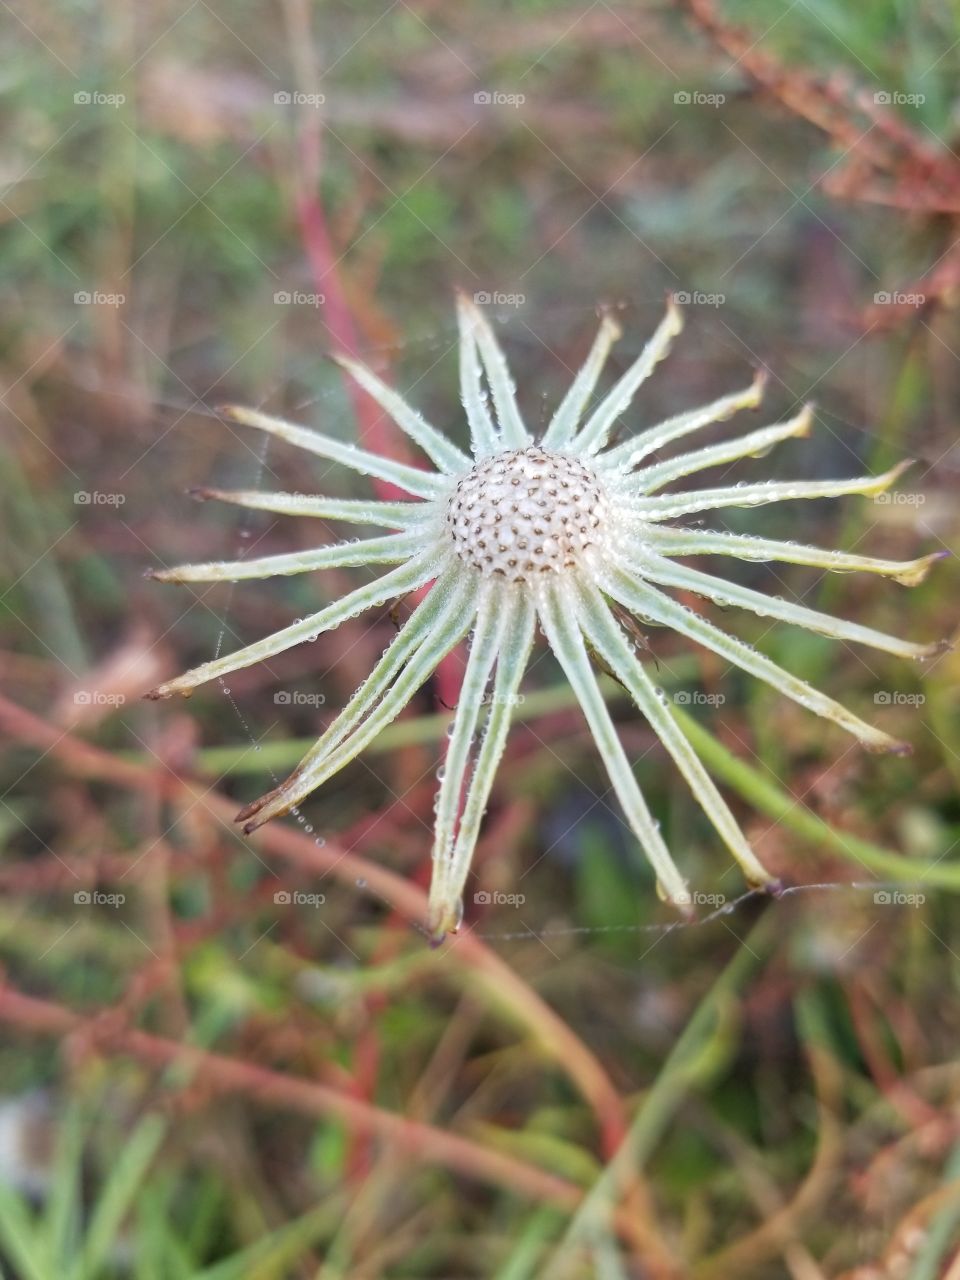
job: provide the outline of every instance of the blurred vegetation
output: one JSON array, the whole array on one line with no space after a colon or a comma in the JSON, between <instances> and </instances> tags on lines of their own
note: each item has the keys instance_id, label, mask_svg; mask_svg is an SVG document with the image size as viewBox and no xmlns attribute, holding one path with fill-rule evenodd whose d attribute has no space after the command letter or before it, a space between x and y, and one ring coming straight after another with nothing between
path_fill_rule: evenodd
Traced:
<instances>
[{"instance_id":1,"label":"blurred vegetation","mask_svg":"<svg viewBox=\"0 0 960 1280\"><path fill-rule=\"evenodd\" d=\"M623 366L657 321L666 289L704 299L627 425L638 426L746 383L755 364L770 368L769 420L813 397L818 429L737 477L851 475L914 457L903 496L731 513L727 527L903 558L957 544L959 372L958 11L949 3L725 3L717 32L705 0L680 5L196 4L80 2L6 10L0 234L2 429L0 928L0 1259L11 1277L412 1277L910 1277L960 1276L958 658L950 652L925 669L738 616L738 633L915 747L911 759L867 757L826 724L665 633L648 637L663 679L715 696L689 708L694 734L764 861L788 886L821 885L675 929L620 819L585 728L549 656L535 663L477 858L477 887L523 895L523 904L468 904L467 934L434 954L412 926L427 878L434 772L448 714L432 685L371 752L304 805L296 823L241 840L229 815L292 764L393 634L389 615L366 618L174 706L138 700L158 680L314 608L353 574L182 592L142 580L146 566L304 546L316 529L194 502L185 491L203 483L365 493L362 482L232 432L212 411L225 400L266 403L350 439L369 431L324 352L352 343L438 422L461 437L452 289L491 293L530 422L542 421L587 348L601 301L624 308ZM763 565L737 566L742 580L920 640L956 630L957 566L947 560L917 589ZM741 882L656 742L611 684L610 698L641 783L690 882L713 900L737 900ZM282 706L277 689L311 695ZM723 44L742 25L741 54Z\"/></svg>"}]
</instances>

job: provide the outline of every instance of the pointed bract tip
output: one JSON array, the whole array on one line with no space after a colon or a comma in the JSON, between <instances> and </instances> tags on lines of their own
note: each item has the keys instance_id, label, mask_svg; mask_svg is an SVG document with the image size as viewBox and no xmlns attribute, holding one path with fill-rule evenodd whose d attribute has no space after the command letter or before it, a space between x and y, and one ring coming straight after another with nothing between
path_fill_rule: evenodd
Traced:
<instances>
[{"instance_id":1,"label":"pointed bract tip","mask_svg":"<svg viewBox=\"0 0 960 1280\"><path fill-rule=\"evenodd\" d=\"M472 293L461 287L456 288L456 302L458 309L468 314L473 315L477 314L476 302Z\"/></svg>"},{"instance_id":2,"label":"pointed bract tip","mask_svg":"<svg viewBox=\"0 0 960 1280\"><path fill-rule=\"evenodd\" d=\"M163 686L147 691L142 696L143 700L147 700L154 701L169 698L169 693L163 692Z\"/></svg>"},{"instance_id":3,"label":"pointed bract tip","mask_svg":"<svg viewBox=\"0 0 960 1280\"><path fill-rule=\"evenodd\" d=\"M242 807L235 815L233 821L237 823L242 823L246 822L257 814L266 803L268 797L264 796Z\"/></svg>"},{"instance_id":4,"label":"pointed bract tip","mask_svg":"<svg viewBox=\"0 0 960 1280\"><path fill-rule=\"evenodd\" d=\"M665 318L669 323L672 333L677 335L683 329L685 321L684 309L679 302L677 294L670 290L666 295L666 307L667 313Z\"/></svg>"},{"instance_id":5,"label":"pointed bract tip","mask_svg":"<svg viewBox=\"0 0 960 1280\"><path fill-rule=\"evenodd\" d=\"M944 638L922 646L916 646L916 651L911 655L914 659L922 662L939 655L953 650L956 646L956 639Z\"/></svg>"},{"instance_id":6,"label":"pointed bract tip","mask_svg":"<svg viewBox=\"0 0 960 1280\"><path fill-rule=\"evenodd\" d=\"M908 742L896 739L889 735L879 734L874 738L865 738L860 740L862 745L867 752L877 755L889 755L901 757L908 756L913 753L913 746Z\"/></svg>"},{"instance_id":7,"label":"pointed bract tip","mask_svg":"<svg viewBox=\"0 0 960 1280\"><path fill-rule=\"evenodd\" d=\"M439 946L448 935L454 935L459 932L463 919L463 908L462 899L444 901L438 894L430 904L426 931L432 946Z\"/></svg>"},{"instance_id":8,"label":"pointed bract tip","mask_svg":"<svg viewBox=\"0 0 960 1280\"><path fill-rule=\"evenodd\" d=\"M803 407L797 417L796 428L794 434L798 437L809 437L814 422L815 412L814 406L812 402L808 402Z\"/></svg>"},{"instance_id":9,"label":"pointed bract tip","mask_svg":"<svg viewBox=\"0 0 960 1280\"><path fill-rule=\"evenodd\" d=\"M769 372L766 367L760 366L755 369L751 386L752 400L753 408L761 403L769 381Z\"/></svg>"},{"instance_id":10,"label":"pointed bract tip","mask_svg":"<svg viewBox=\"0 0 960 1280\"><path fill-rule=\"evenodd\" d=\"M617 340L623 336L623 330L611 307L607 305L604 305L599 308L599 314L601 321L601 328L607 330L610 334L613 341Z\"/></svg>"},{"instance_id":11,"label":"pointed bract tip","mask_svg":"<svg viewBox=\"0 0 960 1280\"><path fill-rule=\"evenodd\" d=\"M873 496L884 492L894 485L903 473L914 464L914 460L909 459L901 461L885 472L872 478L871 482L863 488L862 492L868 496Z\"/></svg>"},{"instance_id":12,"label":"pointed bract tip","mask_svg":"<svg viewBox=\"0 0 960 1280\"><path fill-rule=\"evenodd\" d=\"M212 488L200 486L195 486L186 490L187 496L199 501L206 501L220 496L220 491Z\"/></svg>"},{"instance_id":13,"label":"pointed bract tip","mask_svg":"<svg viewBox=\"0 0 960 1280\"><path fill-rule=\"evenodd\" d=\"M910 468L915 465L915 459L905 459L894 465L886 474L891 476L893 482L897 479Z\"/></svg>"},{"instance_id":14,"label":"pointed bract tip","mask_svg":"<svg viewBox=\"0 0 960 1280\"><path fill-rule=\"evenodd\" d=\"M918 585L924 581L934 564L951 553L938 551L911 562L905 562L901 570L893 575L895 581L905 586L912 587Z\"/></svg>"},{"instance_id":15,"label":"pointed bract tip","mask_svg":"<svg viewBox=\"0 0 960 1280\"><path fill-rule=\"evenodd\" d=\"M786 887L783 882L779 877L771 877L761 882L751 885L751 887L774 899L778 899L782 897L785 891Z\"/></svg>"},{"instance_id":16,"label":"pointed bract tip","mask_svg":"<svg viewBox=\"0 0 960 1280\"><path fill-rule=\"evenodd\" d=\"M357 367L357 361L345 353L333 350L329 350L323 353L326 358L343 369L350 371Z\"/></svg>"},{"instance_id":17,"label":"pointed bract tip","mask_svg":"<svg viewBox=\"0 0 960 1280\"><path fill-rule=\"evenodd\" d=\"M243 417L248 411L241 406L230 404L224 404L215 407L214 412L222 418L235 421L241 421Z\"/></svg>"},{"instance_id":18,"label":"pointed bract tip","mask_svg":"<svg viewBox=\"0 0 960 1280\"><path fill-rule=\"evenodd\" d=\"M687 888L683 887L673 894L667 892L662 883L658 880L656 886L657 895L661 901L666 902L678 912L686 923L690 923L696 919L696 913L693 906L693 897Z\"/></svg>"}]
</instances>

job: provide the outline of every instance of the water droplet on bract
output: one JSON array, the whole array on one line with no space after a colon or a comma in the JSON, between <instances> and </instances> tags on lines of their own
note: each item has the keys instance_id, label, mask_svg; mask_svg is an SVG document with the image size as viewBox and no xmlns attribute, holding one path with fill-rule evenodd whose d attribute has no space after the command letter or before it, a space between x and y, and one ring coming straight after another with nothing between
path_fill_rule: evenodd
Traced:
<instances>
[{"instance_id":1,"label":"water droplet on bract","mask_svg":"<svg viewBox=\"0 0 960 1280\"><path fill-rule=\"evenodd\" d=\"M309 824L305 824L304 829L305 833L310 834L313 832L313 826Z\"/></svg>"},{"instance_id":2,"label":"water droplet on bract","mask_svg":"<svg viewBox=\"0 0 960 1280\"><path fill-rule=\"evenodd\" d=\"M246 529L239 530L239 536L244 539L249 539L252 535L251 531Z\"/></svg>"},{"instance_id":3,"label":"water droplet on bract","mask_svg":"<svg viewBox=\"0 0 960 1280\"><path fill-rule=\"evenodd\" d=\"M315 845L319 847L325 846L326 842L325 837L321 836L316 836L314 840Z\"/></svg>"},{"instance_id":4,"label":"water droplet on bract","mask_svg":"<svg viewBox=\"0 0 960 1280\"><path fill-rule=\"evenodd\" d=\"M436 771L436 777L438 781L443 781L446 774L446 770L445 766L440 766Z\"/></svg>"},{"instance_id":5,"label":"water droplet on bract","mask_svg":"<svg viewBox=\"0 0 960 1280\"><path fill-rule=\"evenodd\" d=\"M227 686L223 686L223 692L226 696L230 694L230 688Z\"/></svg>"},{"instance_id":6,"label":"water droplet on bract","mask_svg":"<svg viewBox=\"0 0 960 1280\"><path fill-rule=\"evenodd\" d=\"M356 883L357 887L362 888L367 888L367 882L365 878L361 877L356 879Z\"/></svg>"}]
</instances>

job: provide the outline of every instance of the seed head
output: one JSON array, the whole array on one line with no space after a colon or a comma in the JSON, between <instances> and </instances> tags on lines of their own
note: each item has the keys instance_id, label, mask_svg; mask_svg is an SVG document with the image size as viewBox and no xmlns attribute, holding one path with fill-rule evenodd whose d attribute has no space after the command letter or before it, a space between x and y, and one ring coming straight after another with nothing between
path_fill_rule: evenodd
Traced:
<instances>
[{"instance_id":1,"label":"seed head","mask_svg":"<svg viewBox=\"0 0 960 1280\"><path fill-rule=\"evenodd\" d=\"M458 482L449 502L446 519L457 556L485 575L498 574L513 582L529 582L548 572L560 572L576 568L586 549L604 542L610 514L599 478L590 466L571 456L532 446L499 453L482 460Z\"/></svg>"}]
</instances>

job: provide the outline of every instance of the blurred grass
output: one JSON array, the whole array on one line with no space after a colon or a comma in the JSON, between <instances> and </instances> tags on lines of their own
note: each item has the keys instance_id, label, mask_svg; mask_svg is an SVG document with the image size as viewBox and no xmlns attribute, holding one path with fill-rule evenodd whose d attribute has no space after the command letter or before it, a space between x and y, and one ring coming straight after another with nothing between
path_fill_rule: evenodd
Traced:
<instances>
[{"instance_id":1,"label":"blurred grass","mask_svg":"<svg viewBox=\"0 0 960 1280\"><path fill-rule=\"evenodd\" d=\"M2 593L4 695L111 754L118 768L138 765L196 780L152 795L97 775L19 738L4 743L0 949L8 982L29 995L87 1013L92 1029L62 1043L4 1022L0 1075L19 1134L39 1088L50 1101L39 1187L10 1189L25 1174L20 1146L0 1143L0 1250L12 1275L499 1277L665 1275L641 1225L647 1195L680 1274L863 1278L857 1267L922 1279L943 1274L956 1251L957 842L960 834L957 656L924 669L736 618L737 630L797 673L908 740L916 753L906 760L865 756L800 709L665 634L648 637L667 688L672 681L727 699L685 717L767 865L789 883L871 881L884 887L756 900L698 929L662 929L669 921L606 793L607 782L549 657L536 665L480 849L476 887L525 900L468 907L468 923L507 962L515 987L458 946L434 955L370 878L299 873L273 849L241 840L199 798L210 784L238 804L295 761L393 633L385 615L238 674L186 706L139 703L138 695L162 676L245 641L339 591L339 580L268 584L191 595L142 581L147 565L233 554L253 542L263 552L300 546L314 531L184 497L197 484L366 492L362 483L232 434L210 411L226 399L271 404L350 439L358 426L332 365L328 282L317 284L300 240L296 204L304 135L323 121L323 161L317 188L329 222L337 274L367 358L462 439L456 386L452 286L524 297L501 307L502 330L532 423L544 418L589 343L600 301L625 305L624 363L647 336L669 287L723 295L718 307L690 307L687 334L646 391L631 426L732 388L762 361L772 372L768 411L775 416L812 394L819 426L810 441L792 445L741 474L819 476L918 460L904 487L923 500L886 504L852 501L730 514L729 528L903 556L956 544L956 404L960 395L955 286L929 305L881 323L870 309L877 291L910 291L952 252L957 218L838 199L818 180L842 158L824 135L753 89L742 68L697 33L681 13L658 6L42 5L7 16L0 280ZM832 0L724 5L724 16L745 25L764 52L825 79L841 73L873 92L923 95L898 110L926 141L951 148L958 137L956 9L947 4L843 6ZM361 762L304 805L296 829L423 882L437 743L448 718L431 687ZM125 1051L124 1031L140 1026L468 1137L521 1163L501 1186L439 1159L429 1130L416 1160L348 1115L306 1113L159 1070ZM742 565L742 579L924 640L956 630L957 569L949 560L910 594L892 585ZM692 885L732 901L741 890L710 830L643 724L610 689L638 776ZM618 1207L581 1232L574 1210L531 1192L530 1170L554 1174L604 1204L617 1130L525 993L541 998L608 1076L631 1129L627 1182ZM324 92L321 112L274 103L274 93ZM276 891L324 894L323 909L278 905ZM323 695L322 705L278 706L277 689ZM524 95L520 106L478 105L478 90ZM724 94L718 108L675 103L677 92ZM277 303L275 294L327 292L322 306ZM120 904L76 903L74 893L123 892ZM75 102L75 94L124 94L121 105ZM124 302L75 304L75 294L123 295ZM77 691L97 690L121 700L77 703Z\"/></svg>"}]
</instances>

